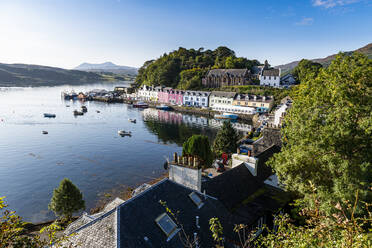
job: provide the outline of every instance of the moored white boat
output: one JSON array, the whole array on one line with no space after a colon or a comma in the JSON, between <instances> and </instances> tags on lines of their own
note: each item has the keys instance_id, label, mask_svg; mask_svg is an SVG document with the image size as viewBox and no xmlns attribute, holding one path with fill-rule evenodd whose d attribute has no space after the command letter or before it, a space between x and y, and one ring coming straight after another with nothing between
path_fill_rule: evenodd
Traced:
<instances>
[{"instance_id":1,"label":"moored white boat","mask_svg":"<svg viewBox=\"0 0 372 248\"><path fill-rule=\"evenodd\" d=\"M148 104L144 102L138 102L134 104L133 103L133 107L138 108L148 108Z\"/></svg>"},{"instance_id":2,"label":"moored white boat","mask_svg":"<svg viewBox=\"0 0 372 248\"><path fill-rule=\"evenodd\" d=\"M119 130L118 133L120 136L131 136L131 132L129 131Z\"/></svg>"},{"instance_id":3,"label":"moored white boat","mask_svg":"<svg viewBox=\"0 0 372 248\"><path fill-rule=\"evenodd\" d=\"M128 119L128 121L133 122L131 123L136 123L136 119Z\"/></svg>"}]
</instances>

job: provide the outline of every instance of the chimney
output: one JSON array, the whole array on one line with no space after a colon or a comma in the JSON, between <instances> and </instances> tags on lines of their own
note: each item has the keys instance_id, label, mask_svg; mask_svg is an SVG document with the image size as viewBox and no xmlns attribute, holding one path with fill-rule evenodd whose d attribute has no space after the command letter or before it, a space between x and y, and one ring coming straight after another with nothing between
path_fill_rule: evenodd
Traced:
<instances>
[{"instance_id":1,"label":"chimney","mask_svg":"<svg viewBox=\"0 0 372 248\"><path fill-rule=\"evenodd\" d=\"M195 155L194 160L193 167L196 168L198 168L200 163L199 164L199 160Z\"/></svg>"},{"instance_id":2,"label":"chimney","mask_svg":"<svg viewBox=\"0 0 372 248\"><path fill-rule=\"evenodd\" d=\"M237 154L240 154L240 148L238 146L237 150Z\"/></svg>"},{"instance_id":3,"label":"chimney","mask_svg":"<svg viewBox=\"0 0 372 248\"><path fill-rule=\"evenodd\" d=\"M169 168L169 179L175 182L185 186L192 189L196 190L200 192L201 190L201 168L196 167L192 167L193 163L193 158L191 157L187 158L185 155L182 159L184 163L182 164L171 164Z\"/></svg>"},{"instance_id":4,"label":"chimney","mask_svg":"<svg viewBox=\"0 0 372 248\"><path fill-rule=\"evenodd\" d=\"M196 226L199 230L200 229L199 220L199 216L196 216Z\"/></svg>"},{"instance_id":5,"label":"chimney","mask_svg":"<svg viewBox=\"0 0 372 248\"><path fill-rule=\"evenodd\" d=\"M176 164L182 164L183 160L182 162L182 156L178 156L178 163Z\"/></svg>"},{"instance_id":6,"label":"chimney","mask_svg":"<svg viewBox=\"0 0 372 248\"><path fill-rule=\"evenodd\" d=\"M194 157L190 156L188 158L188 166L192 167L193 163L193 158Z\"/></svg>"},{"instance_id":7,"label":"chimney","mask_svg":"<svg viewBox=\"0 0 372 248\"><path fill-rule=\"evenodd\" d=\"M176 164L178 163L178 157L176 151L173 156L173 163Z\"/></svg>"}]
</instances>

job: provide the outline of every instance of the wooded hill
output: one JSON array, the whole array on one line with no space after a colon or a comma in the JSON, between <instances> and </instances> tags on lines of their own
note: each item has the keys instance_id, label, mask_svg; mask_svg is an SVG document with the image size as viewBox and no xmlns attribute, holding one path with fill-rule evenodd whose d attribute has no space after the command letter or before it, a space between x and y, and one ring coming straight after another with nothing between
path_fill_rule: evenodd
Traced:
<instances>
[{"instance_id":1,"label":"wooded hill","mask_svg":"<svg viewBox=\"0 0 372 248\"><path fill-rule=\"evenodd\" d=\"M184 89L202 89L202 79L209 69L226 68L228 69L233 68L250 68L255 65L260 65L259 61L255 60L249 60L243 57L236 57L235 52L227 47L221 46L214 50L204 50L204 48L194 49L188 49L180 47L179 49L169 53L169 54L166 53L159 58L155 60L146 61L143 66L139 70L135 82L138 87L143 84L156 86L161 85L175 88Z\"/></svg>"},{"instance_id":2,"label":"wooded hill","mask_svg":"<svg viewBox=\"0 0 372 248\"><path fill-rule=\"evenodd\" d=\"M345 52L345 54L350 55L354 52L359 52L366 55L368 58L372 59L372 43L369 43L369 44L361 48L357 49L353 51L349 51ZM310 60L312 61L320 64L323 66L328 66L335 58L337 54L333 54L324 58L312 59ZM293 61L293 62L286 64L277 66L274 68L281 68L282 75L290 71L296 67L300 61Z\"/></svg>"},{"instance_id":3,"label":"wooded hill","mask_svg":"<svg viewBox=\"0 0 372 248\"><path fill-rule=\"evenodd\" d=\"M102 81L121 80L114 75L107 75L75 70L68 70L54 67L42 66L38 65L20 64L0 64L0 86L7 87L18 87L41 86L50 86L66 84L76 84L74 85L89 83L93 83Z\"/></svg>"}]
</instances>

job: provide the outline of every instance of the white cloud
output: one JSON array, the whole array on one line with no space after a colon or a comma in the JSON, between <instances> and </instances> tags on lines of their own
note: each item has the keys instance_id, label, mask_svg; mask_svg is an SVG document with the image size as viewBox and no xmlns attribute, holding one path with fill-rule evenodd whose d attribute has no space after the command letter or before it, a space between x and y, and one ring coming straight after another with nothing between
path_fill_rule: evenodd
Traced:
<instances>
[{"instance_id":1,"label":"white cloud","mask_svg":"<svg viewBox=\"0 0 372 248\"><path fill-rule=\"evenodd\" d=\"M313 6L320 7L328 8L332 8L338 6L342 6L354 3L361 1L362 0L313 0Z\"/></svg>"},{"instance_id":2,"label":"white cloud","mask_svg":"<svg viewBox=\"0 0 372 248\"><path fill-rule=\"evenodd\" d=\"M307 17L303 17L301 21L300 19L300 21L295 23L295 25L302 26L312 25L314 21L314 19L312 18Z\"/></svg>"}]
</instances>

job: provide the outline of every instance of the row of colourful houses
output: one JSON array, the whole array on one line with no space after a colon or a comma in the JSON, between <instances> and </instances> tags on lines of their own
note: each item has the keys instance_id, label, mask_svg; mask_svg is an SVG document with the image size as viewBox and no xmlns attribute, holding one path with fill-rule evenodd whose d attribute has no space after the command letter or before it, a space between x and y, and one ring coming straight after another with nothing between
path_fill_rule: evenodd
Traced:
<instances>
[{"instance_id":1,"label":"row of colourful houses","mask_svg":"<svg viewBox=\"0 0 372 248\"><path fill-rule=\"evenodd\" d=\"M144 85L137 91L137 97L141 100L174 105L194 107L208 107L215 111L239 113L244 114L253 114L257 112L267 112L272 108L274 100L273 96L263 96L244 94L240 94L233 92L211 91L213 92L201 91L196 91L182 90L159 86L156 87Z\"/></svg>"}]
</instances>

